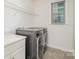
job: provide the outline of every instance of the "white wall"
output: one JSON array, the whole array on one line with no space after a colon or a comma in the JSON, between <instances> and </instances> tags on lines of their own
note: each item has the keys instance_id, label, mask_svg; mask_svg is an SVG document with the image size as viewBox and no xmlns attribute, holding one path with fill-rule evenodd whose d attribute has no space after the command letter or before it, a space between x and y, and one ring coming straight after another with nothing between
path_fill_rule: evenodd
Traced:
<instances>
[{"instance_id":1,"label":"white wall","mask_svg":"<svg viewBox=\"0 0 79 59\"><path fill-rule=\"evenodd\" d=\"M33 22L33 15L28 14L23 12L23 11L19 11L19 10L13 8L13 4L16 4L16 6L15 6L17 8L16 6L18 6L24 8L26 10L26 12L32 12L32 0L5 0L5 5L4 8L5 8L5 16L4 17L5 17L5 20L4 20L5 26L4 27L5 29L4 30L5 32L15 32L15 30L17 27L23 27L24 26L24 27L29 27L29 26L32 26L32 22ZM11 3L7 3L7 1ZM14 3L12 4L12 3ZM10 4L10 5L9 5ZM8 6L7 6L8 5Z\"/></svg>"},{"instance_id":2,"label":"white wall","mask_svg":"<svg viewBox=\"0 0 79 59\"><path fill-rule=\"evenodd\" d=\"M49 0L33 0L34 2L33 1L34 8L34 12L40 16L36 16L34 19L35 23L34 22L34 26L44 26L48 28L48 38L49 36L48 42L48 46L58 48L65 50L70 51L74 50L74 12L73 14L74 10L74 0L65 0L65 20L66 24L62 25L55 25L51 24L51 16L50 18L51 14L51 6L50 5L51 1ZM54 1L56 0L51 0Z\"/></svg>"}]
</instances>

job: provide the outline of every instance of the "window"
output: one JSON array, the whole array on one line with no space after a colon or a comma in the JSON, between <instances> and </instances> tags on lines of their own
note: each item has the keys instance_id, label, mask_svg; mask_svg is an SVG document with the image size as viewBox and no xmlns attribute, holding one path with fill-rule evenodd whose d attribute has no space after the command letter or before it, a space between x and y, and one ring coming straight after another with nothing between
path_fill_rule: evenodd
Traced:
<instances>
[{"instance_id":1,"label":"window","mask_svg":"<svg viewBox=\"0 0 79 59\"><path fill-rule=\"evenodd\" d=\"M54 24L64 24L65 22L65 14L64 16L65 10L64 11L65 8L64 1L60 1L60 2L51 3L51 23Z\"/></svg>"}]
</instances>

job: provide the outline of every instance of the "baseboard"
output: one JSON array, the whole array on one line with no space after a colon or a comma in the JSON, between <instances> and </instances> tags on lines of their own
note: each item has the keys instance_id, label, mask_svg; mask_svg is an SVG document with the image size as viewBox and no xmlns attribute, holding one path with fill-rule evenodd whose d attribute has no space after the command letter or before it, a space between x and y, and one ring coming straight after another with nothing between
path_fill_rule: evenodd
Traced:
<instances>
[{"instance_id":1,"label":"baseboard","mask_svg":"<svg viewBox=\"0 0 79 59\"><path fill-rule=\"evenodd\" d=\"M60 47L49 45L47 45L48 47L53 48L59 49L65 52L71 52L74 57L75 55L75 53L73 49L72 50L68 49L65 49Z\"/></svg>"}]
</instances>

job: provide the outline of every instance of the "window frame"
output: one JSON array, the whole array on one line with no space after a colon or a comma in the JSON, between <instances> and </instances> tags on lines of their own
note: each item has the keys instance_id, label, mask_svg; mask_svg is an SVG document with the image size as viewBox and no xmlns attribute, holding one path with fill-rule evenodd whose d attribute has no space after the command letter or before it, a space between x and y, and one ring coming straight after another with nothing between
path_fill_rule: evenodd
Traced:
<instances>
[{"instance_id":1,"label":"window frame","mask_svg":"<svg viewBox=\"0 0 79 59\"><path fill-rule=\"evenodd\" d=\"M60 25L64 25L66 23L65 20L65 0L62 1L54 2L51 3L51 24ZM52 19L52 16L55 14L52 14L53 10L53 8L52 10L53 6L52 8L53 4L60 3L63 2L64 4L64 15L63 13L64 18L64 22L63 23L59 22L58 23L54 22L53 23L54 19Z\"/></svg>"}]
</instances>

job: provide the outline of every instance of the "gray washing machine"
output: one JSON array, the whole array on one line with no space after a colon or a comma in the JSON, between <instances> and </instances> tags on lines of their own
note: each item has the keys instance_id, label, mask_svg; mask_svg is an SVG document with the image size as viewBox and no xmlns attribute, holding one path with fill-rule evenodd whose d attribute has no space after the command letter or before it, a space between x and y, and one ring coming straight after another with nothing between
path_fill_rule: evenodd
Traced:
<instances>
[{"instance_id":1,"label":"gray washing machine","mask_svg":"<svg viewBox=\"0 0 79 59\"><path fill-rule=\"evenodd\" d=\"M48 35L47 28L43 27L29 27L29 29L37 29L42 30L41 34L42 32L42 43L43 49L43 53L45 53L47 49L47 44L48 40L47 42L48 38Z\"/></svg>"},{"instance_id":2,"label":"gray washing machine","mask_svg":"<svg viewBox=\"0 0 79 59\"><path fill-rule=\"evenodd\" d=\"M26 54L25 58L28 59L41 59L43 54L42 51L43 47L42 46L42 30L37 29L25 28L17 28L16 30L16 34L19 35L27 36L26 42L26 46L25 44L26 48L25 51L26 49L26 53L25 56Z\"/></svg>"}]
</instances>

